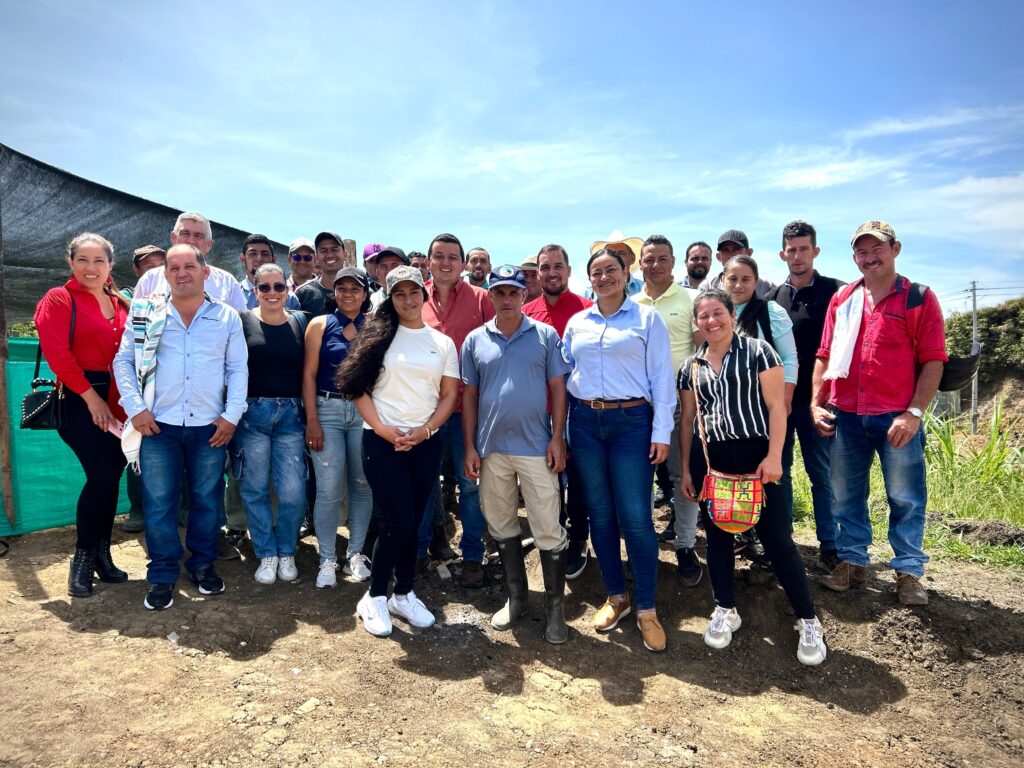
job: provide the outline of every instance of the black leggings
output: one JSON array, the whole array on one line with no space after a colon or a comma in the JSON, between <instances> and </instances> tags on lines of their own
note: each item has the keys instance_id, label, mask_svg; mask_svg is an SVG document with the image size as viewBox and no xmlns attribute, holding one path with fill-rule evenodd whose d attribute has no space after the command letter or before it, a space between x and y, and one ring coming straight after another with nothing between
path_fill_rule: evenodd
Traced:
<instances>
[{"instance_id":1,"label":"black leggings","mask_svg":"<svg viewBox=\"0 0 1024 768\"><path fill-rule=\"evenodd\" d=\"M778 483L765 483L765 503L755 529L776 574L797 616L803 619L814 618L815 612L803 564L792 538L792 532L783 492ZM733 583L734 557L734 536L719 529L710 519L706 502L701 502L701 509L707 540L707 563L716 604L726 609L735 607ZM767 454L768 441L761 439L710 442L708 448L711 464L719 472L734 474L753 473ZM695 435L691 457L691 474L695 489L699 492L706 474L705 461L699 439Z\"/></svg>"},{"instance_id":2,"label":"black leggings","mask_svg":"<svg viewBox=\"0 0 1024 768\"><path fill-rule=\"evenodd\" d=\"M371 597L386 596L388 584L393 574L395 579L394 593L406 594L412 590L415 574L419 526L440 468L441 444L440 440L430 439L418 444L408 451L396 451L393 445L370 430L363 430L363 469L381 516L379 533L373 552L369 593Z\"/></svg>"},{"instance_id":3,"label":"black leggings","mask_svg":"<svg viewBox=\"0 0 1024 768\"><path fill-rule=\"evenodd\" d=\"M78 500L76 513L77 547L91 549L98 547L100 542L110 540L119 493L120 479L126 463L119 439L110 433L102 431L94 425L87 405L81 397L65 388L65 426L57 431L59 436L74 452L84 471L86 479ZM106 401L110 383L109 373L87 371L86 375L98 395Z\"/></svg>"}]
</instances>

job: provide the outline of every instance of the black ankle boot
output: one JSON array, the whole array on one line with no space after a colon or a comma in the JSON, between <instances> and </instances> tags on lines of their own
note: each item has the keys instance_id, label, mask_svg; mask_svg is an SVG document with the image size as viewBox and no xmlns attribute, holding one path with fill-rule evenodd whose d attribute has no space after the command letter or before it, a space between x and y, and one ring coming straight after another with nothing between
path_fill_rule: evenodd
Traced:
<instances>
[{"instance_id":1,"label":"black ankle boot","mask_svg":"<svg viewBox=\"0 0 1024 768\"><path fill-rule=\"evenodd\" d=\"M122 583L128 581L128 573L120 569L113 563L110 548L110 540L106 541L101 541L99 547L96 551L95 564L95 572L103 583Z\"/></svg>"},{"instance_id":2,"label":"black ankle boot","mask_svg":"<svg viewBox=\"0 0 1024 768\"><path fill-rule=\"evenodd\" d=\"M93 574L96 557L96 550L90 549L77 548L71 562L68 581L68 594L73 597L88 597L93 595Z\"/></svg>"}]
</instances>

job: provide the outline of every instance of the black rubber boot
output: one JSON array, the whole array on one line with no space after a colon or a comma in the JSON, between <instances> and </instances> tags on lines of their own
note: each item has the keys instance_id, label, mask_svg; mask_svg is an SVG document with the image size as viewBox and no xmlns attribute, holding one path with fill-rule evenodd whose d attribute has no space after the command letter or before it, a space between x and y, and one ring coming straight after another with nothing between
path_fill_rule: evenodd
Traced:
<instances>
[{"instance_id":1,"label":"black rubber boot","mask_svg":"<svg viewBox=\"0 0 1024 768\"><path fill-rule=\"evenodd\" d=\"M540 551L540 555L545 589L545 616L546 620L545 639L551 644L561 644L566 642L568 638L568 631L564 615L564 601L566 549L558 551Z\"/></svg>"},{"instance_id":2,"label":"black rubber boot","mask_svg":"<svg viewBox=\"0 0 1024 768\"><path fill-rule=\"evenodd\" d=\"M434 526L432 539L429 545L428 550L434 560L446 563L456 560L456 554L449 544L443 524Z\"/></svg>"},{"instance_id":3,"label":"black rubber boot","mask_svg":"<svg viewBox=\"0 0 1024 768\"><path fill-rule=\"evenodd\" d=\"M128 579L128 573L120 569L113 563L110 548L110 540L106 541L100 541L100 545L96 552L95 561L95 572L103 583L125 583Z\"/></svg>"},{"instance_id":4,"label":"black rubber boot","mask_svg":"<svg viewBox=\"0 0 1024 768\"><path fill-rule=\"evenodd\" d=\"M73 597L90 597L93 593L93 574L96 557L96 550L90 549L76 548L70 567L68 582L68 594Z\"/></svg>"},{"instance_id":5,"label":"black rubber boot","mask_svg":"<svg viewBox=\"0 0 1024 768\"><path fill-rule=\"evenodd\" d=\"M508 630L528 608L528 585L522 545L519 537L496 541L501 560L508 599L502 609L491 617L491 626L498 630Z\"/></svg>"}]
</instances>

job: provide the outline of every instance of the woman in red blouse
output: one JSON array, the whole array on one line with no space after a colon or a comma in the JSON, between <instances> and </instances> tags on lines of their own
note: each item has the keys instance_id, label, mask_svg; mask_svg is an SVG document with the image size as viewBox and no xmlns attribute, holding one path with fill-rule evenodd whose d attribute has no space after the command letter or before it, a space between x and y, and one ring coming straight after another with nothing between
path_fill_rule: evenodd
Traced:
<instances>
[{"instance_id":1,"label":"woman in red blouse","mask_svg":"<svg viewBox=\"0 0 1024 768\"><path fill-rule=\"evenodd\" d=\"M117 436L126 417L118 402L119 396L110 368L125 328L130 304L116 289L112 281L113 245L98 234L83 233L69 242L67 259L73 276L63 286L48 291L37 306L34 318L43 354L65 390L65 425L57 432L75 454L85 471L86 481L78 500L76 517L77 543L69 574L68 593L75 598L92 595L94 571L103 582L118 583L127 581L127 573L115 566L110 555L110 540L122 473L126 462Z\"/></svg>"}]
</instances>

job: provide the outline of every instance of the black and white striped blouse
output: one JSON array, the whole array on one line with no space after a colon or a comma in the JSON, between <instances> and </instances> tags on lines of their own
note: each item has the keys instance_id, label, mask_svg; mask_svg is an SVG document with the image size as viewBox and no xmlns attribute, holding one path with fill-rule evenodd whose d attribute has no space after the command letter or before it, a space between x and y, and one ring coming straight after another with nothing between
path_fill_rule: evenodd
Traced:
<instances>
[{"instance_id":1,"label":"black and white striped blouse","mask_svg":"<svg viewBox=\"0 0 1024 768\"><path fill-rule=\"evenodd\" d=\"M723 361L720 373L716 374L706 357L707 348L706 344L682 364L678 373L677 386L681 391L695 388L708 442L769 437L769 425L768 410L761 392L759 373L781 365L781 360L772 347L762 340L742 337L734 333L731 345ZM696 388L691 381L691 368L694 360L698 361Z\"/></svg>"}]
</instances>

